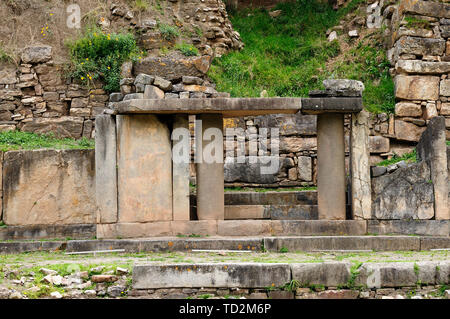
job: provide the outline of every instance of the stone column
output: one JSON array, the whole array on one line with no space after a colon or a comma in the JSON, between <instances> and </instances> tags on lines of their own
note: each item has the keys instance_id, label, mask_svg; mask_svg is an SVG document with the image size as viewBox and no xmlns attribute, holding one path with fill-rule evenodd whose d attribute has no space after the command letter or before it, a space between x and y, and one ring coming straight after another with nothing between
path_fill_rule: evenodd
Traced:
<instances>
[{"instance_id":1,"label":"stone column","mask_svg":"<svg viewBox=\"0 0 450 319\"><path fill-rule=\"evenodd\" d=\"M318 194L318 211L319 219L324 220L346 220L345 180L345 160L344 137L344 115L339 113L324 113L318 115L317 126L318 136L317 140L318 148L317 152L318 162L317 174Z\"/></svg>"},{"instance_id":2,"label":"stone column","mask_svg":"<svg viewBox=\"0 0 450 319\"><path fill-rule=\"evenodd\" d=\"M98 115L96 118L95 150L96 188L97 223L113 223L117 222L118 215L117 206L117 177L116 152L117 148L116 125L115 117L110 115Z\"/></svg>"},{"instance_id":3,"label":"stone column","mask_svg":"<svg viewBox=\"0 0 450 319\"><path fill-rule=\"evenodd\" d=\"M369 133L369 113L364 110L359 113L352 114L352 120L350 140L350 159L351 181L351 194L352 216L353 219L370 219L371 215L371 189L370 166Z\"/></svg>"},{"instance_id":4,"label":"stone column","mask_svg":"<svg viewBox=\"0 0 450 319\"><path fill-rule=\"evenodd\" d=\"M208 141L204 139L205 133L209 133L208 129L215 128L223 135L223 115L219 114L201 114L198 118L202 122L196 121L196 161L197 183L197 215L199 220L224 220L224 176L223 153L223 136L215 137L221 140ZM214 144L217 158L220 158L220 162L208 163L209 159L205 157L205 153L210 154L210 149Z\"/></svg>"},{"instance_id":5,"label":"stone column","mask_svg":"<svg viewBox=\"0 0 450 319\"><path fill-rule=\"evenodd\" d=\"M190 144L189 127L188 114L178 114L174 116L172 135L173 151L181 150L182 154L173 154L172 170L173 208L173 220L190 220L189 189L189 182ZM183 129L186 134L181 133L174 135L176 129ZM173 156L177 156L176 160ZM175 137L177 141L173 140Z\"/></svg>"}]
</instances>

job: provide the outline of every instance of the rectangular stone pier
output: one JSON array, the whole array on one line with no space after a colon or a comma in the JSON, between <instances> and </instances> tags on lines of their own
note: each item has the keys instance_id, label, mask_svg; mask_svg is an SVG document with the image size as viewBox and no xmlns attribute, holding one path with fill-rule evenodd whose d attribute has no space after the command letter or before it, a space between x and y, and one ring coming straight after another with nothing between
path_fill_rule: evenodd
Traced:
<instances>
[{"instance_id":1,"label":"rectangular stone pier","mask_svg":"<svg viewBox=\"0 0 450 319\"><path fill-rule=\"evenodd\" d=\"M361 95L348 97L332 96L305 98L222 98L200 99L140 99L111 103L106 115L98 116L99 124L96 139L97 149L96 153L98 221L97 238L108 238L127 235L135 228L137 237L152 237L154 232L160 235L173 233L175 227L190 234L189 207L189 164L172 161L172 155L179 140L171 141L172 134L179 128L188 129L187 115L195 114L202 124L196 131L197 211L199 220L206 222L201 233L217 233L217 225L210 222L224 220L223 139L214 154L222 161L210 163L202 156L201 149L211 148L214 138L207 138L208 132L219 132L223 135L223 117L250 116L281 113L294 114L300 111L315 114L320 113L318 129L319 179L319 218L325 220L345 220L345 175L344 164L343 113L356 113L362 110Z\"/></svg>"}]
</instances>

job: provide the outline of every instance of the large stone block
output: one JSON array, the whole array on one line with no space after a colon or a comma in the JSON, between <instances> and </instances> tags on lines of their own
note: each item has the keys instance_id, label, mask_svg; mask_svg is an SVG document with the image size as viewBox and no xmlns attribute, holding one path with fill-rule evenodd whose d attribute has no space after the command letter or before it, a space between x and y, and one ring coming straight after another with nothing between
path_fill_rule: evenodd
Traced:
<instances>
[{"instance_id":1,"label":"large stone block","mask_svg":"<svg viewBox=\"0 0 450 319\"><path fill-rule=\"evenodd\" d=\"M403 54L412 54L421 56L426 55L430 55L439 56L444 54L446 46L446 41L442 39L437 39L417 37L404 36L396 42L396 53L400 55Z\"/></svg>"},{"instance_id":2,"label":"large stone block","mask_svg":"<svg viewBox=\"0 0 450 319\"><path fill-rule=\"evenodd\" d=\"M298 179L302 181L312 181L312 158L308 156L299 156L298 159Z\"/></svg>"},{"instance_id":3,"label":"large stone block","mask_svg":"<svg viewBox=\"0 0 450 319\"><path fill-rule=\"evenodd\" d=\"M404 0L399 3L399 15L406 13L410 13L419 15L435 17L442 18L450 18L450 6L446 3L435 1L410 0L409 0Z\"/></svg>"},{"instance_id":4,"label":"large stone block","mask_svg":"<svg viewBox=\"0 0 450 319\"><path fill-rule=\"evenodd\" d=\"M267 184L276 183L279 170L282 166L283 160L275 156L246 156L243 163L239 163L240 158L227 158L224 165L224 178L225 182L242 182L262 184ZM278 166L270 173L264 173L266 169L269 170L271 163Z\"/></svg>"},{"instance_id":5,"label":"large stone block","mask_svg":"<svg viewBox=\"0 0 450 319\"><path fill-rule=\"evenodd\" d=\"M450 81L449 79L445 79L440 82L440 95L445 96L450 96Z\"/></svg>"},{"instance_id":6,"label":"large stone block","mask_svg":"<svg viewBox=\"0 0 450 319\"><path fill-rule=\"evenodd\" d=\"M426 74L432 74L439 75L450 72L450 62L432 62L417 60L398 60L396 66L396 71L400 73Z\"/></svg>"},{"instance_id":7,"label":"large stone block","mask_svg":"<svg viewBox=\"0 0 450 319\"><path fill-rule=\"evenodd\" d=\"M251 264L224 264L184 264L162 265L135 265L133 269L133 288L138 289L171 288L200 288L204 287L223 288L253 288L278 287L290 282L291 278L290 268L288 264L261 264L257 263Z\"/></svg>"},{"instance_id":8,"label":"large stone block","mask_svg":"<svg viewBox=\"0 0 450 319\"><path fill-rule=\"evenodd\" d=\"M314 263L292 264L291 263L292 279L298 281L300 285L323 285L326 287L335 287L347 284L350 278L350 270L351 264L343 262L325 262L323 263Z\"/></svg>"},{"instance_id":9,"label":"large stone block","mask_svg":"<svg viewBox=\"0 0 450 319\"><path fill-rule=\"evenodd\" d=\"M407 102L400 102L395 105L395 115L403 117L418 117L422 115L422 111L421 106L420 104L411 103Z\"/></svg>"},{"instance_id":10,"label":"large stone block","mask_svg":"<svg viewBox=\"0 0 450 319\"><path fill-rule=\"evenodd\" d=\"M297 153L295 152L317 150L317 138L313 137L300 138L296 137L282 137L280 140L280 152L288 153L292 152Z\"/></svg>"},{"instance_id":11,"label":"large stone block","mask_svg":"<svg viewBox=\"0 0 450 319\"><path fill-rule=\"evenodd\" d=\"M378 219L430 219L434 217L434 204L433 185L430 181L431 177L430 167L424 162L419 162L407 167L398 169L393 173L372 179L372 217Z\"/></svg>"},{"instance_id":12,"label":"large stone block","mask_svg":"<svg viewBox=\"0 0 450 319\"><path fill-rule=\"evenodd\" d=\"M117 158L118 172L118 207L119 211L118 220L123 223L172 220L172 166L170 133L168 127L155 115L118 115L117 120L117 126L118 154Z\"/></svg>"},{"instance_id":13,"label":"large stone block","mask_svg":"<svg viewBox=\"0 0 450 319\"><path fill-rule=\"evenodd\" d=\"M63 116L59 118L35 118L32 122L28 122L22 127L22 131L35 133L42 134L46 134L52 132L55 136L63 138L69 137L72 138L80 138L82 134L83 128L83 118L67 116Z\"/></svg>"},{"instance_id":14,"label":"large stone block","mask_svg":"<svg viewBox=\"0 0 450 319\"><path fill-rule=\"evenodd\" d=\"M3 166L4 204L4 222L9 225L29 225L68 224L86 224L95 222L95 171L94 150L34 150L32 151L12 151L5 153Z\"/></svg>"},{"instance_id":15,"label":"large stone block","mask_svg":"<svg viewBox=\"0 0 450 319\"><path fill-rule=\"evenodd\" d=\"M97 220L98 223L109 223L116 222L118 217L117 202L117 162L116 158L117 154L117 147L116 124L115 117L107 115L100 115L96 117L95 153L96 169L96 190Z\"/></svg>"},{"instance_id":16,"label":"large stone block","mask_svg":"<svg viewBox=\"0 0 450 319\"><path fill-rule=\"evenodd\" d=\"M390 139L382 136L370 136L369 139L369 145L370 153L385 153L389 152L390 148Z\"/></svg>"},{"instance_id":17,"label":"large stone block","mask_svg":"<svg viewBox=\"0 0 450 319\"><path fill-rule=\"evenodd\" d=\"M426 161L431 170L431 179L434 191L434 197L435 219L450 219L448 204L448 193L449 195L448 178L446 136L445 118L441 116L432 118L429 122L427 128L421 137L416 149L418 160Z\"/></svg>"},{"instance_id":18,"label":"large stone block","mask_svg":"<svg viewBox=\"0 0 450 319\"><path fill-rule=\"evenodd\" d=\"M41 46L31 46L27 47L22 51L21 56L22 63L27 63L25 64L32 63L41 63L49 61L52 57L52 46L43 45Z\"/></svg>"},{"instance_id":19,"label":"large stone block","mask_svg":"<svg viewBox=\"0 0 450 319\"><path fill-rule=\"evenodd\" d=\"M260 128L279 128L280 135L284 136L297 135L307 136L312 135L316 135L317 129L317 116L313 115L305 115L300 113L294 115L272 114L268 115L258 116L254 118L254 123Z\"/></svg>"},{"instance_id":20,"label":"large stone block","mask_svg":"<svg viewBox=\"0 0 450 319\"><path fill-rule=\"evenodd\" d=\"M352 118L351 141L350 139L351 147L350 151L351 159L351 185L352 207L352 214L355 219L364 218L370 218L371 204L370 164L369 162L370 153L369 122L369 112L363 111L358 114L352 114ZM378 144L386 144L383 137L371 137L373 141L374 138L381 142ZM383 151L386 149L382 147L376 147L374 148ZM389 141L387 138L387 150L389 150ZM378 146L377 140L371 145Z\"/></svg>"},{"instance_id":21,"label":"large stone block","mask_svg":"<svg viewBox=\"0 0 450 319\"><path fill-rule=\"evenodd\" d=\"M272 228L272 224L270 220L225 220L221 221L218 221L218 236L249 236L270 235Z\"/></svg>"},{"instance_id":22,"label":"large stone block","mask_svg":"<svg viewBox=\"0 0 450 319\"><path fill-rule=\"evenodd\" d=\"M175 59L172 57L169 56L165 57L147 57L143 59L134 66L133 71L135 75L140 73L149 74L162 77L169 80L181 78L181 75L202 77L209 69L212 60L210 56L188 57L179 59Z\"/></svg>"},{"instance_id":23,"label":"large stone block","mask_svg":"<svg viewBox=\"0 0 450 319\"><path fill-rule=\"evenodd\" d=\"M225 192L225 204L228 205L317 205L317 191L311 191L289 192L286 191L282 192L268 191L270 192Z\"/></svg>"},{"instance_id":24,"label":"large stone block","mask_svg":"<svg viewBox=\"0 0 450 319\"><path fill-rule=\"evenodd\" d=\"M368 220L368 232L376 234L402 234L409 235L414 234L418 235L439 236L448 236L450 232L450 220L392 220L382 221Z\"/></svg>"},{"instance_id":25,"label":"large stone block","mask_svg":"<svg viewBox=\"0 0 450 319\"><path fill-rule=\"evenodd\" d=\"M271 224L271 234L279 236L302 235L366 235L367 226L366 221L360 220L274 220Z\"/></svg>"},{"instance_id":26,"label":"large stone block","mask_svg":"<svg viewBox=\"0 0 450 319\"><path fill-rule=\"evenodd\" d=\"M425 127L420 127L412 123L407 122L400 120L395 120L394 124L395 130L395 135L396 139L401 140L414 142L418 142L421 136L425 129Z\"/></svg>"},{"instance_id":27,"label":"large stone block","mask_svg":"<svg viewBox=\"0 0 450 319\"><path fill-rule=\"evenodd\" d=\"M439 86L440 78L433 76L413 76L397 75L395 78L395 94L396 98L408 100L437 100L439 97Z\"/></svg>"},{"instance_id":28,"label":"large stone block","mask_svg":"<svg viewBox=\"0 0 450 319\"><path fill-rule=\"evenodd\" d=\"M117 238L142 238L149 237L168 236L172 236L172 230L170 221L163 221L159 222L139 223L124 223L102 224L97 224L97 239L110 238L108 239Z\"/></svg>"}]
</instances>

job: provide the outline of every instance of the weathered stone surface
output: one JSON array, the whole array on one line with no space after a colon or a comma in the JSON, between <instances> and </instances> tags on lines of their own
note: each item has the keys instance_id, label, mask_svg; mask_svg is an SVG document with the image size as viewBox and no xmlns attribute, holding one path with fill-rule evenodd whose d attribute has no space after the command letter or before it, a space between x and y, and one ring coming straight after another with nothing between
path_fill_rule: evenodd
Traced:
<instances>
[{"instance_id":1,"label":"weathered stone surface","mask_svg":"<svg viewBox=\"0 0 450 319\"><path fill-rule=\"evenodd\" d=\"M259 157L255 156L245 156L245 163L239 163L237 158L227 158L224 165L224 174L225 182L236 182L236 181L252 183L267 184L275 183L277 181L278 169L282 164L282 160L275 156L263 156ZM280 164L277 168L273 170L271 174L265 173L263 172L271 167L271 162L274 165Z\"/></svg>"},{"instance_id":2,"label":"weathered stone surface","mask_svg":"<svg viewBox=\"0 0 450 319\"><path fill-rule=\"evenodd\" d=\"M400 102L395 105L395 115L399 116L412 117L418 117L422 115L422 111L421 106L420 104L411 103L407 102Z\"/></svg>"},{"instance_id":3,"label":"weathered stone surface","mask_svg":"<svg viewBox=\"0 0 450 319\"><path fill-rule=\"evenodd\" d=\"M297 280L301 285L309 285L316 284L334 287L346 284L350 278L350 263L338 262L325 262L323 263L313 263L295 264L291 264L292 278L293 280Z\"/></svg>"},{"instance_id":4,"label":"weathered stone surface","mask_svg":"<svg viewBox=\"0 0 450 319\"><path fill-rule=\"evenodd\" d=\"M443 103L441 104L440 115L449 116L450 116L450 103Z\"/></svg>"},{"instance_id":5,"label":"weathered stone surface","mask_svg":"<svg viewBox=\"0 0 450 319\"><path fill-rule=\"evenodd\" d=\"M312 137L302 138L301 139L294 137L282 137L280 140L280 152L290 153L292 152L296 152L317 150L317 139Z\"/></svg>"},{"instance_id":6,"label":"weathered stone surface","mask_svg":"<svg viewBox=\"0 0 450 319\"><path fill-rule=\"evenodd\" d=\"M153 76L141 73L137 75L134 82L135 85L140 84L145 85L149 85L154 83L155 77Z\"/></svg>"},{"instance_id":7,"label":"weathered stone surface","mask_svg":"<svg viewBox=\"0 0 450 319\"><path fill-rule=\"evenodd\" d=\"M172 83L169 81L164 79L164 78L157 76L156 76L153 84L159 88L164 91L170 91L172 88Z\"/></svg>"},{"instance_id":8,"label":"weathered stone surface","mask_svg":"<svg viewBox=\"0 0 450 319\"><path fill-rule=\"evenodd\" d=\"M410 0L405 0L400 3L399 8L399 15L405 13L409 13L421 15L426 16L441 18L450 18L450 6L446 3L435 1Z\"/></svg>"},{"instance_id":9,"label":"weathered stone surface","mask_svg":"<svg viewBox=\"0 0 450 319\"><path fill-rule=\"evenodd\" d=\"M407 141L418 142L421 136L425 129L425 127L420 127L414 124L410 123L400 120L395 120L395 135L396 139L401 140Z\"/></svg>"},{"instance_id":10,"label":"weathered stone surface","mask_svg":"<svg viewBox=\"0 0 450 319\"><path fill-rule=\"evenodd\" d=\"M396 65L396 71L399 72L409 73L424 74L434 74L439 75L443 73L447 73L450 72L450 62L432 62L417 60L399 60Z\"/></svg>"},{"instance_id":11,"label":"weathered stone surface","mask_svg":"<svg viewBox=\"0 0 450 319\"><path fill-rule=\"evenodd\" d=\"M73 224L71 225L40 225L18 226L9 226L5 228L0 228L0 240L4 240L43 239L66 238L66 237L83 239L84 238L91 238L95 236L96 228L95 224ZM43 242L43 244L48 243L48 246L44 245L32 246L34 245L29 246L25 245L22 251L47 250L54 250L59 249L57 245L49 242ZM12 253L21 251L13 249Z\"/></svg>"},{"instance_id":12,"label":"weathered stone surface","mask_svg":"<svg viewBox=\"0 0 450 319\"><path fill-rule=\"evenodd\" d=\"M205 75L209 69L212 60L210 56L190 57L191 58L184 57L179 59L175 59L170 56L165 57L147 57L143 59L134 66L134 74L144 73L145 74L150 74L162 77L168 80L173 80L178 78L182 75L187 76L194 76L201 77Z\"/></svg>"},{"instance_id":13,"label":"weathered stone surface","mask_svg":"<svg viewBox=\"0 0 450 319\"><path fill-rule=\"evenodd\" d=\"M49 61L52 57L52 47L50 46L43 45L41 46L30 46L25 48L22 52L21 57L22 63L29 63L33 64L37 63L41 63Z\"/></svg>"},{"instance_id":14,"label":"weathered stone surface","mask_svg":"<svg viewBox=\"0 0 450 319\"><path fill-rule=\"evenodd\" d=\"M440 82L440 95L445 96L450 96L450 79L445 79Z\"/></svg>"},{"instance_id":15,"label":"weathered stone surface","mask_svg":"<svg viewBox=\"0 0 450 319\"><path fill-rule=\"evenodd\" d=\"M116 222L118 217L117 202L117 163L116 159L117 151L117 147L116 124L115 117L108 115L100 115L96 117L95 153L96 169L96 191L97 223L107 223Z\"/></svg>"},{"instance_id":16,"label":"weathered stone surface","mask_svg":"<svg viewBox=\"0 0 450 319\"><path fill-rule=\"evenodd\" d=\"M182 129L189 130L189 125L188 116L180 114L174 117L173 122L172 141L173 139L172 146L174 153L173 155L172 172L173 208L173 220L190 220L189 195L189 171L190 151L185 149L180 152L175 152L176 149L179 149L179 143L186 143L190 146L190 141L183 140L190 137L184 136L174 136L177 129Z\"/></svg>"},{"instance_id":17,"label":"weathered stone surface","mask_svg":"<svg viewBox=\"0 0 450 319\"><path fill-rule=\"evenodd\" d=\"M28 122L22 127L22 131L36 133L40 134L44 134L52 132L58 137L63 137L80 138L82 134L83 126L83 119L81 118L67 116L63 116L59 118L35 118L32 122Z\"/></svg>"},{"instance_id":18,"label":"weathered stone surface","mask_svg":"<svg viewBox=\"0 0 450 319\"><path fill-rule=\"evenodd\" d=\"M298 159L298 179L302 181L312 181L312 158L308 156L299 156Z\"/></svg>"},{"instance_id":19,"label":"weathered stone surface","mask_svg":"<svg viewBox=\"0 0 450 319\"><path fill-rule=\"evenodd\" d=\"M357 114L352 114L351 142L350 140L351 147L350 151L351 161L351 185L352 207L352 214L355 219L370 217L371 205L371 193L370 170L370 165L369 161L370 157L369 120L369 114L367 111L363 111ZM380 137L372 137L376 139ZM389 143L387 148L389 151ZM378 143L372 143L376 145Z\"/></svg>"},{"instance_id":20,"label":"weathered stone surface","mask_svg":"<svg viewBox=\"0 0 450 319\"><path fill-rule=\"evenodd\" d=\"M370 136L369 139L369 147L370 153L384 153L389 152L390 148L390 139L382 136Z\"/></svg>"},{"instance_id":21,"label":"weathered stone surface","mask_svg":"<svg viewBox=\"0 0 450 319\"><path fill-rule=\"evenodd\" d=\"M411 54L423 56L424 55L439 56L444 54L446 44L444 39L437 39L417 37L404 36L396 42L395 50L398 55L405 54Z\"/></svg>"},{"instance_id":22,"label":"weathered stone surface","mask_svg":"<svg viewBox=\"0 0 450 319\"><path fill-rule=\"evenodd\" d=\"M12 151L5 153L3 174L4 196L4 220L6 224L13 225L83 224L95 222L95 185L94 150L34 150L32 151Z\"/></svg>"},{"instance_id":23,"label":"weathered stone surface","mask_svg":"<svg viewBox=\"0 0 450 319\"><path fill-rule=\"evenodd\" d=\"M382 221L368 220L368 232L378 234L415 234L420 235L443 236L447 236L450 232L450 221L446 220L398 220Z\"/></svg>"},{"instance_id":24,"label":"weathered stone surface","mask_svg":"<svg viewBox=\"0 0 450 319\"><path fill-rule=\"evenodd\" d=\"M305 115L300 113L294 115L290 115L274 114L254 117L254 124L260 127L271 128L279 128L279 132L281 136L301 135L304 136L316 135L317 131L317 116L313 115Z\"/></svg>"},{"instance_id":25,"label":"weathered stone surface","mask_svg":"<svg viewBox=\"0 0 450 319\"><path fill-rule=\"evenodd\" d=\"M200 288L204 287L225 288L252 288L275 287L281 286L290 281L290 268L288 264L224 264L177 264L161 266L159 265L135 265L133 268L133 289L173 288L180 287L185 288Z\"/></svg>"},{"instance_id":26,"label":"weathered stone surface","mask_svg":"<svg viewBox=\"0 0 450 319\"><path fill-rule=\"evenodd\" d=\"M144 93L129 93L131 94L126 94L123 99L123 101L131 100L136 99L143 99L144 97Z\"/></svg>"},{"instance_id":27,"label":"weathered stone surface","mask_svg":"<svg viewBox=\"0 0 450 319\"><path fill-rule=\"evenodd\" d=\"M17 69L13 66L2 65L1 69L0 70L0 85L7 85L14 84L18 83L18 79L16 73ZM1 97L1 92L0 95Z\"/></svg>"},{"instance_id":28,"label":"weathered stone surface","mask_svg":"<svg viewBox=\"0 0 450 319\"><path fill-rule=\"evenodd\" d=\"M157 220L172 220L172 170L170 133L167 125L163 123L155 115L122 115L116 117L117 123L117 129L118 153L117 157L118 173L118 205L120 222L147 222Z\"/></svg>"},{"instance_id":29,"label":"weathered stone surface","mask_svg":"<svg viewBox=\"0 0 450 319\"><path fill-rule=\"evenodd\" d=\"M395 96L400 99L411 100L437 100L439 97L439 84L440 78L433 76L413 76L397 75L395 78Z\"/></svg>"},{"instance_id":30,"label":"weathered stone surface","mask_svg":"<svg viewBox=\"0 0 450 319\"><path fill-rule=\"evenodd\" d=\"M270 220L218 220L218 236L247 236L270 235L272 229Z\"/></svg>"},{"instance_id":31,"label":"weathered stone surface","mask_svg":"<svg viewBox=\"0 0 450 319\"><path fill-rule=\"evenodd\" d=\"M433 191L433 186L430 182L431 178L430 168L425 162L413 163L410 167L398 169L393 173L372 179L372 218L381 219L430 219L434 217L434 209L433 204L434 200Z\"/></svg>"},{"instance_id":32,"label":"weathered stone surface","mask_svg":"<svg viewBox=\"0 0 450 319\"><path fill-rule=\"evenodd\" d=\"M225 205L224 218L225 220L246 219L261 219L270 217L270 215L265 214L265 206L261 205Z\"/></svg>"},{"instance_id":33,"label":"weathered stone surface","mask_svg":"<svg viewBox=\"0 0 450 319\"><path fill-rule=\"evenodd\" d=\"M286 192L276 192L272 191L264 192L225 192L225 204L228 205L317 205L317 191Z\"/></svg>"},{"instance_id":34,"label":"weathered stone surface","mask_svg":"<svg viewBox=\"0 0 450 319\"><path fill-rule=\"evenodd\" d=\"M434 190L434 199L435 219L450 219L448 198L449 191L448 184L448 178L446 137L445 118L441 116L432 118L429 122L427 128L421 137L416 149L418 160L427 162L430 168L432 185Z\"/></svg>"},{"instance_id":35,"label":"weathered stone surface","mask_svg":"<svg viewBox=\"0 0 450 319\"><path fill-rule=\"evenodd\" d=\"M169 236L173 235L172 232L171 225L169 221L164 221L160 222L153 222L145 223L141 222L123 223L122 222L110 224L97 224L97 230L96 234L97 238L101 239L106 238L142 238L148 237ZM136 216L136 218L143 217L141 216Z\"/></svg>"},{"instance_id":36,"label":"weathered stone surface","mask_svg":"<svg viewBox=\"0 0 450 319\"><path fill-rule=\"evenodd\" d=\"M366 234L366 221L358 220L291 220L278 220L276 221L272 221L271 225L272 229L271 233L275 235L287 236L294 235L362 235Z\"/></svg>"},{"instance_id":37,"label":"weathered stone surface","mask_svg":"<svg viewBox=\"0 0 450 319\"><path fill-rule=\"evenodd\" d=\"M323 84L326 90L341 91L353 91L360 92L364 91L365 87L363 83L361 81L344 79L328 79L323 81Z\"/></svg>"},{"instance_id":38,"label":"weathered stone surface","mask_svg":"<svg viewBox=\"0 0 450 319\"><path fill-rule=\"evenodd\" d=\"M145 88L143 98L148 99L164 99L164 91L155 86L151 85L146 85Z\"/></svg>"},{"instance_id":39,"label":"weathered stone surface","mask_svg":"<svg viewBox=\"0 0 450 319\"><path fill-rule=\"evenodd\" d=\"M409 236L368 236L312 236L290 237L268 237L264 238L264 246L266 250L279 252L283 246L290 252L301 251L320 251L343 250L365 250L384 251L407 250L412 250L417 251L421 250L421 238ZM435 248L444 248L443 244Z\"/></svg>"}]
</instances>

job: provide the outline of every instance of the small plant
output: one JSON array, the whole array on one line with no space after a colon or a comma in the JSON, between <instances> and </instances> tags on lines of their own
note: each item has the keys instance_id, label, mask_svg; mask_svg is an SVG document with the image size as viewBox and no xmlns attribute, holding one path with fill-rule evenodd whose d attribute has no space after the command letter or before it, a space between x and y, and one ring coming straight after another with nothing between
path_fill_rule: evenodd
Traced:
<instances>
[{"instance_id":1,"label":"small plant","mask_svg":"<svg viewBox=\"0 0 450 319\"><path fill-rule=\"evenodd\" d=\"M167 24L161 23L158 26L159 31L161 35L161 37L167 41L172 41L175 39L180 36L180 34L179 30L175 27Z\"/></svg>"},{"instance_id":2,"label":"small plant","mask_svg":"<svg viewBox=\"0 0 450 319\"><path fill-rule=\"evenodd\" d=\"M355 285L356 280L359 274L359 269L362 265L362 262L357 262L353 264L350 269L350 277L347 283L347 288L351 289L355 289L356 288Z\"/></svg>"},{"instance_id":3,"label":"small plant","mask_svg":"<svg viewBox=\"0 0 450 319\"><path fill-rule=\"evenodd\" d=\"M204 295L199 295L198 298L201 299L208 299L212 297L212 295L206 294L202 294Z\"/></svg>"},{"instance_id":4,"label":"small plant","mask_svg":"<svg viewBox=\"0 0 450 319\"><path fill-rule=\"evenodd\" d=\"M415 262L414 264L414 272L416 276L419 276L419 267Z\"/></svg>"},{"instance_id":5,"label":"small plant","mask_svg":"<svg viewBox=\"0 0 450 319\"><path fill-rule=\"evenodd\" d=\"M146 0L135 0L134 3L134 8L135 8L140 11L145 11L147 10L149 6L149 2Z\"/></svg>"},{"instance_id":6,"label":"small plant","mask_svg":"<svg viewBox=\"0 0 450 319\"><path fill-rule=\"evenodd\" d=\"M2 221L0 221L0 228L5 228L8 226Z\"/></svg>"},{"instance_id":7,"label":"small plant","mask_svg":"<svg viewBox=\"0 0 450 319\"><path fill-rule=\"evenodd\" d=\"M408 16L404 18L406 25L404 25L408 28L418 29L420 28L425 29L430 28L430 22L426 20L415 18L417 17L415 17Z\"/></svg>"},{"instance_id":8,"label":"small plant","mask_svg":"<svg viewBox=\"0 0 450 319\"><path fill-rule=\"evenodd\" d=\"M283 289L291 292L296 290L296 289L300 287L300 282L299 284L298 280L293 279L294 280L290 280L292 281L288 283L283 286Z\"/></svg>"},{"instance_id":9,"label":"small plant","mask_svg":"<svg viewBox=\"0 0 450 319\"><path fill-rule=\"evenodd\" d=\"M12 54L2 47L0 42L0 64L1 62L10 63L15 63L15 58L14 60L13 54Z\"/></svg>"},{"instance_id":10,"label":"small plant","mask_svg":"<svg viewBox=\"0 0 450 319\"><path fill-rule=\"evenodd\" d=\"M186 56L198 56L199 54L199 52L197 48L191 44L188 44L184 42L181 44L179 44L175 45L175 49L176 49Z\"/></svg>"},{"instance_id":11,"label":"small plant","mask_svg":"<svg viewBox=\"0 0 450 319\"><path fill-rule=\"evenodd\" d=\"M413 163L417 161L417 156L415 148L412 152L399 156L396 154L390 159L382 161L375 165L380 166L386 166L397 163L401 161L411 162Z\"/></svg>"},{"instance_id":12,"label":"small plant","mask_svg":"<svg viewBox=\"0 0 450 319\"><path fill-rule=\"evenodd\" d=\"M285 247L283 247L280 249L280 253L287 253L288 251L289 250Z\"/></svg>"},{"instance_id":13,"label":"small plant","mask_svg":"<svg viewBox=\"0 0 450 319\"><path fill-rule=\"evenodd\" d=\"M67 43L70 51L72 66L71 64L70 76L80 81L86 85L90 85L96 80L103 80L105 83L104 89L108 92L120 91L120 72L122 64L127 60L136 60L141 59L144 52L140 51L132 34L127 33L115 34L106 34L97 30L87 31L87 33L84 37L72 42Z\"/></svg>"}]
</instances>

